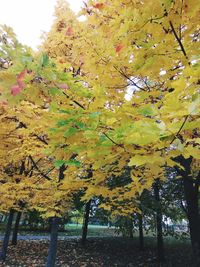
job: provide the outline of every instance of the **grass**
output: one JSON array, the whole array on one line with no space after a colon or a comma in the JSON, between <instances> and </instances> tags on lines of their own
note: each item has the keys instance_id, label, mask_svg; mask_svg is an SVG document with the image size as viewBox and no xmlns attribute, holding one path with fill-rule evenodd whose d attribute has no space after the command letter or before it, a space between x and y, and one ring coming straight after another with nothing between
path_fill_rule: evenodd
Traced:
<instances>
[{"instance_id":1,"label":"grass","mask_svg":"<svg viewBox=\"0 0 200 267\"><path fill-rule=\"evenodd\" d=\"M89 223L88 228L88 236L103 237L116 236L116 228L114 227L103 226L97 225L90 225ZM64 228L66 230L62 231L59 231L59 236L81 236L82 232L82 225L80 224L66 224ZM22 226L20 230L19 228L19 234L22 235L34 235L38 236L40 235L44 236L49 235L49 232L47 231L36 231L29 229L23 229L23 227ZM4 233L4 229L0 230L0 234L3 235Z\"/></svg>"},{"instance_id":2,"label":"grass","mask_svg":"<svg viewBox=\"0 0 200 267\"><path fill-rule=\"evenodd\" d=\"M114 227L103 226L97 225L90 225L89 223L88 228L88 236L95 236L99 237L104 236L116 236L116 228ZM65 225L66 234L70 236L81 236L82 230L82 225L80 224L69 224Z\"/></svg>"},{"instance_id":3,"label":"grass","mask_svg":"<svg viewBox=\"0 0 200 267\"><path fill-rule=\"evenodd\" d=\"M121 236L121 234L119 234L118 229L114 227L103 226L99 225L93 225L89 224L88 227L88 236L93 237L112 237ZM64 231L60 230L59 232L59 236L77 236L77 237L81 236L82 232L82 225L80 224L66 224L64 227ZM19 232L20 235L45 236L49 235L48 231L39 230L39 231L35 230L25 229L21 225ZM184 238L181 238L181 234L176 233L178 234L175 235L180 238L176 238L173 236L164 236L165 242L169 243L173 243L177 241L178 242L184 242L189 240L189 236L185 236ZM155 239L155 234L151 232L149 232L145 234L146 241L151 240L151 238ZM0 229L0 235L4 234L4 228ZM137 237L138 235L137 231L133 233L134 237Z\"/></svg>"}]
</instances>

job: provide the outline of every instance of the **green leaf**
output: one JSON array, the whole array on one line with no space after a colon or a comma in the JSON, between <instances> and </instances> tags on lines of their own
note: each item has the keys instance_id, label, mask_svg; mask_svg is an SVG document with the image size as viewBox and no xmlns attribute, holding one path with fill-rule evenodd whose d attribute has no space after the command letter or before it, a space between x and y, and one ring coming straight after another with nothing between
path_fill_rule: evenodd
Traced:
<instances>
[{"instance_id":1,"label":"green leaf","mask_svg":"<svg viewBox=\"0 0 200 267\"><path fill-rule=\"evenodd\" d=\"M78 130L77 128L72 127L70 128L65 132L63 136L65 137L69 137L76 133Z\"/></svg>"},{"instance_id":2,"label":"green leaf","mask_svg":"<svg viewBox=\"0 0 200 267\"><path fill-rule=\"evenodd\" d=\"M107 140L108 140L106 136L102 134L101 134L99 138L100 141L103 142Z\"/></svg>"},{"instance_id":3,"label":"green leaf","mask_svg":"<svg viewBox=\"0 0 200 267\"><path fill-rule=\"evenodd\" d=\"M69 124L72 120L73 119L67 119L63 120L60 120L57 122L57 126L64 126Z\"/></svg>"},{"instance_id":4,"label":"green leaf","mask_svg":"<svg viewBox=\"0 0 200 267\"><path fill-rule=\"evenodd\" d=\"M81 166L81 162L80 162L76 160L67 160L69 161L65 161L65 165L79 167Z\"/></svg>"},{"instance_id":5,"label":"green leaf","mask_svg":"<svg viewBox=\"0 0 200 267\"><path fill-rule=\"evenodd\" d=\"M156 113L155 109L153 105L149 104L150 105L145 105L145 106L139 109L139 114L143 115L144 116L152 116L156 115Z\"/></svg>"},{"instance_id":6,"label":"green leaf","mask_svg":"<svg viewBox=\"0 0 200 267\"><path fill-rule=\"evenodd\" d=\"M65 161L63 160L57 160L54 164L55 167L58 168L62 166L64 163L65 165Z\"/></svg>"},{"instance_id":7,"label":"green leaf","mask_svg":"<svg viewBox=\"0 0 200 267\"><path fill-rule=\"evenodd\" d=\"M69 110L65 110L61 109L60 111L59 109L59 113L71 114L71 111Z\"/></svg>"},{"instance_id":8,"label":"green leaf","mask_svg":"<svg viewBox=\"0 0 200 267\"><path fill-rule=\"evenodd\" d=\"M42 67L46 67L49 63L49 58L47 54L43 54L41 57L40 62L40 66Z\"/></svg>"},{"instance_id":9,"label":"green leaf","mask_svg":"<svg viewBox=\"0 0 200 267\"><path fill-rule=\"evenodd\" d=\"M78 127L79 128L82 130L86 130L87 128L85 124L81 122L76 122L76 124Z\"/></svg>"},{"instance_id":10,"label":"green leaf","mask_svg":"<svg viewBox=\"0 0 200 267\"><path fill-rule=\"evenodd\" d=\"M49 91L50 95L54 96L59 92L58 88L54 87L50 88Z\"/></svg>"},{"instance_id":11,"label":"green leaf","mask_svg":"<svg viewBox=\"0 0 200 267\"><path fill-rule=\"evenodd\" d=\"M66 165L71 166L80 167L81 166L81 162L80 162L76 160L66 160L68 161L62 160L57 160L54 164L54 165L56 168L60 168L62 165Z\"/></svg>"},{"instance_id":12,"label":"green leaf","mask_svg":"<svg viewBox=\"0 0 200 267\"><path fill-rule=\"evenodd\" d=\"M89 114L90 119L91 118L95 118L99 116L100 114L101 116L101 112L93 112Z\"/></svg>"}]
</instances>

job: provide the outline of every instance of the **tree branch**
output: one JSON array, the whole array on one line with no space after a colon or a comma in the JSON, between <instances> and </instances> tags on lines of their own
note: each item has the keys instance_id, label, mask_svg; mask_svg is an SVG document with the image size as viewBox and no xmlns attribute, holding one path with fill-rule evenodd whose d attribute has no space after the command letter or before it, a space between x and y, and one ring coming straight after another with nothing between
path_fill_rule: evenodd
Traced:
<instances>
[{"instance_id":1,"label":"tree branch","mask_svg":"<svg viewBox=\"0 0 200 267\"><path fill-rule=\"evenodd\" d=\"M115 66L114 65L115 70L117 70L121 75L122 76L131 82L130 86L131 85L132 85L138 88L139 90L144 91L145 91L144 88L141 87L136 84L138 83L135 83L127 74L126 76L126 72L125 74L122 70L120 70Z\"/></svg>"},{"instance_id":2,"label":"tree branch","mask_svg":"<svg viewBox=\"0 0 200 267\"><path fill-rule=\"evenodd\" d=\"M85 110L85 107L81 104L75 100L71 99L69 95L67 95L64 91L63 94L74 103L80 107L81 108Z\"/></svg>"},{"instance_id":3,"label":"tree branch","mask_svg":"<svg viewBox=\"0 0 200 267\"><path fill-rule=\"evenodd\" d=\"M36 163L33 159L32 156L29 156L30 159L32 163L35 168L39 173L41 176L50 181L51 181L51 178L42 172L39 168Z\"/></svg>"},{"instance_id":4,"label":"tree branch","mask_svg":"<svg viewBox=\"0 0 200 267\"><path fill-rule=\"evenodd\" d=\"M118 146L123 148L123 145L121 144L116 143L113 139L110 138L107 134L103 132L104 136L105 136L114 144Z\"/></svg>"},{"instance_id":5,"label":"tree branch","mask_svg":"<svg viewBox=\"0 0 200 267\"><path fill-rule=\"evenodd\" d=\"M188 59L187 56L186 52L180 38L178 36L173 25L171 21L169 22L173 33L181 49L181 50L186 58L187 59Z\"/></svg>"},{"instance_id":6,"label":"tree branch","mask_svg":"<svg viewBox=\"0 0 200 267\"><path fill-rule=\"evenodd\" d=\"M178 131L175 135L173 139L170 143L170 145L171 145L180 133L184 126L189 116L190 115L187 115L184 120L179 130Z\"/></svg>"},{"instance_id":7,"label":"tree branch","mask_svg":"<svg viewBox=\"0 0 200 267\"><path fill-rule=\"evenodd\" d=\"M36 134L33 134L33 136L38 137L36 138L45 144L48 145L48 143L45 139L41 137Z\"/></svg>"}]
</instances>

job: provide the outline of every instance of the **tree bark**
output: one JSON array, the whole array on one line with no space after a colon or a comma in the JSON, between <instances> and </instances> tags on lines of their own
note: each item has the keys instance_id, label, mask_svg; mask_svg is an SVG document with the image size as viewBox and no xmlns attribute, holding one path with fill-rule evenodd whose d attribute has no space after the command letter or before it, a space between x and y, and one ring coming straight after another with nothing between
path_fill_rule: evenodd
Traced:
<instances>
[{"instance_id":1,"label":"tree bark","mask_svg":"<svg viewBox=\"0 0 200 267\"><path fill-rule=\"evenodd\" d=\"M84 246L87 236L88 229L89 217L91 205L91 200L89 200L86 204L84 217L82 231L82 239L81 241Z\"/></svg>"},{"instance_id":2,"label":"tree bark","mask_svg":"<svg viewBox=\"0 0 200 267\"><path fill-rule=\"evenodd\" d=\"M17 245L17 239L19 227L19 223L21 218L21 214L23 214L21 212L17 212L17 215L14 228L13 230L12 241L12 245Z\"/></svg>"},{"instance_id":3,"label":"tree bark","mask_svg":"<svg viewBox=\"0 0 200 267\"><path fill-rule=\"evenodd\" d=\"M154 184L153 189L154 187L154 193L156 204L156 222L157 240L157 257L159 262L161 263L165 260L164 249L163 235L162 228L162 213L160 197L160 183L158 179Z\"/></svg>"},{"instance_id":4,"label":"tree bark","mask_svg":"<svg viewBox=\"0 0 200 267\"><path fill-rule=\"evenodd\" d=\"M139 242L140 250L143 250L144 248L144 241L143 226L143 219L142 214L138 214L138 218L139 230Z\"/></svg>"},{"instance_id":5,"label":"tree bark","mask_svg":"<svg viewBox=\"0 0 200 267\"><path fill-rule=\"evenodd\" d=\"M132 218L128 218L128 223L129 237L132 238L133 238L133 222Z\"/></svg>"},{"instance_id":6,"label":"tree bark","mask_svg":"<svg viewBox=\"0 0 200 267\"><path fill-rule=\"evenodd\" d=\"M56 260L57 246L58 234L59 218L55 217L51 218L51 226L50 241L48 253L47 262L46 267L54 267L55 265Z\"/></svg>"},{"instance_id":7,"label":"tree bark","mask_svg":"<svg viewBox=\"0 0 200 267\"><path fill-rule=\"evenodd\" d=\"M11 209L9 215L7 224L5 233L3 242L2 247L2 249L0 253L0 259L1 261L5 261L7 253L7 252L9 241L12 225L14 213L14 211L15 210Z\"/></svg>"},{"instance_id":8,"label":"tree bark","mask_svg":"<svg viewBox=\"0 0 200 267\"><path fill-rule=\"evenodd\" d=\"M190 235L193 254L193 258L195 266L200 266L200 218L198 201L199 197L199 177L194 181L192 176L191 175L191 166L192 158L184 159L183 157L179 157L179 161L184 168L184 170L180 170L178 171L182 174L183 180L184 192L186 203L187 211L187 215L189 223Z\"/></svg>"}]
</instances>

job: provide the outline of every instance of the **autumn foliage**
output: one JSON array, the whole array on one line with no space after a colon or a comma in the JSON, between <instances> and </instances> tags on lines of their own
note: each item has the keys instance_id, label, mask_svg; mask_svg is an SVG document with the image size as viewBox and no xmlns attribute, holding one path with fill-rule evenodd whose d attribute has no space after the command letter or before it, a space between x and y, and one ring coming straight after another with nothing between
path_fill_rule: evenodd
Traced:
<instances>
[{"instance_id":1,"label":"autumn foliage","mask_svg":"<svg viewBox=\"0 0 200 267\"><path fill-rule=\"evenodd\" d=\"M184 164L177 159L181 158L186 159L191 158L193 179L198 179L198 170L200 157L199 148L199 109L200 105L199 88L199 22L200 10L198 1L170 1L166 0L146 1L108 1L88 1L79 16L75 16L64 1L58 1L55 21L44 42L38 55L16 43L14 35L4 28L1 32L18 45L14 54L10 42L1 44L0 56L4 58L6 53L13 64L7 69L1 69L0 73L1 105L0 103L1 139L3 147L0 152L1 170L1 194L0 209L8 212L11 208L24 211L36 209L45 217L62 217L65 212L73 207L73 197L75 193L82 191L82 201L86 202L95 197L101 198L101 208L110 211L113 216L118 214L129 215L140 211L139 198L144 190L150 190L155 181L166 179L166 167L184 169ZM123 181L123 174L129 170L129 180ZM86 16L83 22L78 19L80 15Z\"/></svg>"}]
</instances>

